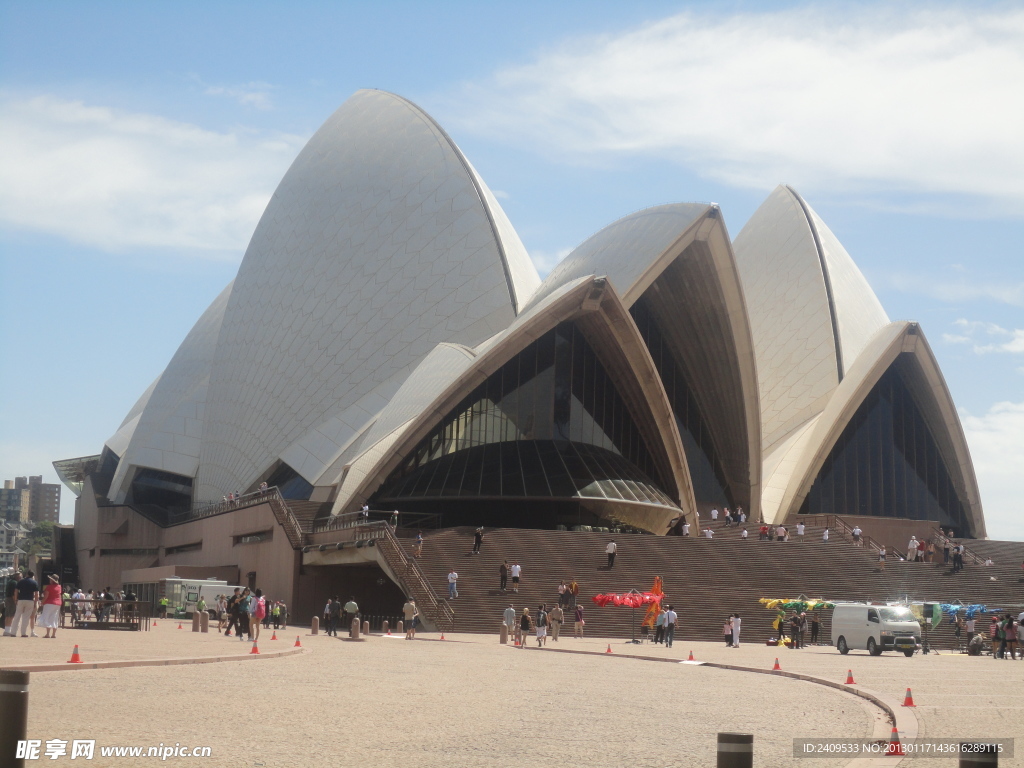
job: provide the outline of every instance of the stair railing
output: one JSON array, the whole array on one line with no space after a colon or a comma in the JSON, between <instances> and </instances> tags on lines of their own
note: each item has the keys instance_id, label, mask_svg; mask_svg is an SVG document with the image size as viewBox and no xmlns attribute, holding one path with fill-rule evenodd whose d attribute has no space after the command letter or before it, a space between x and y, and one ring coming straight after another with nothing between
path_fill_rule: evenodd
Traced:
<instances>
[{"instance_id":1,"label":"stair railing","mask_svg":"<svg viewBox=\"0 0 1024 768\"><path fill-rule=\"evenodd\" d=\"M962 540L956 540L962 546L965 560L970 559L975 565L983 565L986 560L962 543ZM931 533L934 541L937 547L941 548L941 543L946 540L950 540L951 546L954 539L948 536L939 528L933 528Z\"/></svg>"},{"instance_id":2,"label":"stair railing","mask_svg":"<svg viewBox=\"0 0 1024 768\"><path fill-rule=\"evenodd\" d=\"M377 547L396 576L401 580L403 589L416 599L418 608L422 611L442 630L453 631L455 619L454 611L448 602L440 598L414 559L408 556L396 535L393 527L388 524L383 526L384 534L377 542Z\"/></svg>"}]
</instances>

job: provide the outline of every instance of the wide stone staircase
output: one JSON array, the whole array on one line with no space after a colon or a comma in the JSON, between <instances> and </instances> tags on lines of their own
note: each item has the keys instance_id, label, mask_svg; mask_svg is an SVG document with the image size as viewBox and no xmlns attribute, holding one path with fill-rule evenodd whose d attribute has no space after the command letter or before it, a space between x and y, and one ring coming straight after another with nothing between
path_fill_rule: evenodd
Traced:
<instances>
[{"instance_id":1,"label":"wide stone staircase","mask_svg":"<svg viewBox=\"0 0 1024 768\"><path fill-rule=\"evenodd\" d=\"M955 576L941 563L890 562L881 570L871 548L855 546L833 530L829 543L822 543L822 528L808 526L805 535L786 542L758 540L758 526L748 525L749 539L741 540L738 526L725 527L722 520L709 524L715 533L714 539L519 529L488 529L480 555L472 556L473 528L453 528L427 532L423 557L418 563L438 594L447 595L447 574L452 567L459 575L459 597L453 601L455 631L497 633L504 608L556 604L559 581L578 580L588 635L625 638L639 632L645 609L599 607L590 600L596 593L649 591L657 575L663 577L667 603L673 603L680 618L676 639L721 641L721 625L729 614L737 612L744 618L742 641L763 642L777 634L771 625L776 615L758 603L758 598L822 598L834 601L857 600L912 600L977 603L1001 607L1024 602L1024 583L1019 566L969 566ZM505 560L520 563L524 571L518 594L499 592L499 565ZM955 645L951 628L945 621L931 636L939 648ZM619 548L614 567L608 569L605 545L614 538ZM822 641L829 641L829 611L824 611ZM572 635L571 621L564 626L564 633Z\"/></svg>"}]
</instances>

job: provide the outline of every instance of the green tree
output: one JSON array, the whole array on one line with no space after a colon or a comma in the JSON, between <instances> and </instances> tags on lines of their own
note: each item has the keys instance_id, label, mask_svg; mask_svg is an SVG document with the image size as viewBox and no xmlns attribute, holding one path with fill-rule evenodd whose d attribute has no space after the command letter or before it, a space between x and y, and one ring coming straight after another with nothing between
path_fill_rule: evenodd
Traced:
<instances>
[{"instance_id":1,"label":"green tree","mask_svg":"<svg viewBox=\"0 0 1024 768\"><path fill-rule=\"evenodd\" d=\"M22 547L29 555L37 555L44 552L52 552L53 534L54 524L49 521L43 521L36 524L35 528L26 536L25 543Z\"/></svg>"}]
</instances>

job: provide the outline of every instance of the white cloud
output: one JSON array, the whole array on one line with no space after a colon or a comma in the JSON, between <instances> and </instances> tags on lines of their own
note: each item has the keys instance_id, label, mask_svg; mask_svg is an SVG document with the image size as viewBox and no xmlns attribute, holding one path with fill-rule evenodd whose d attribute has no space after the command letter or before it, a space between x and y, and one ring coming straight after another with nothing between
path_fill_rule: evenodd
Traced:
<instances>
[{"instance_id":1,"label":"white cloud","mask_svg":"<svg viewBox=\"0 0 1024 768\"><path fill-rule=\"evenodd\" d=\"M990 538L1024 540L1024 517L1020 513L1020 479L1024 463L1024 403L1001 402L994 404L984 416L963 415L962 421L981 490L988 531Z\"/></svg>"},{"instance_id":2,"label":"white cloud","mask_svg":"<svg viewBox=\"0 0 1024 768\"><path fill-rule=\"evenodd\" d=\"M971 344L975 354L998 353L1024 354L1024 329L1007 329L993 323L978 321L971 321L961 318L953 323L963 330L963 334L943 334L943 338L947 343L962 344Z\"/></svg>"},{"instance_id":3,"label":"white cloud","mask_svg":"<svg viewBox=\"0 0 1024 768\"><path fill-rule=\"evenodd\" d=\"M244 106L249 106L262 110L269 110L273 107L270 95L273 86L263 82L256 81L234 86L221 86L204 84L204 94L214 96L221 96L232 100Z\"/></svg>"},{"instance_id":4,"label":"white cloud","mask_svg":"<svg viewBox=\"0 0 1024 768\"><path fill-rule=\"evenodd\" d=\"M582 38L538 55L532 63L501 69L484 82L468 83L453 100L452 110L466 128L578 158L611 153L648 153L669 157L726 183L764 188L785 180L802 186L963 194L985 198L1018 216L1024 196L1024 111L1020 107L1020 83L1024 81L1024 9L1010 7L986 12L965 4L962 9L918 10L913 5L852 7L844 5L719 16L685 13L620 34Z\"/></svg>"},{"instance_id":5,"label":"white cloud","mask_svg":"<svg viewBox=\"0 0 1024 768\"><path fill-rule=\"evenodd\" d=\"M132 113L44 96L25 99L0 97L0 141L6 156L0 167L0 223L10 227L50 233L72 241L112 251L146 248L170 248L236 256L243 251L273 190L305 139L293 136L212 131L150 114Z\"/></svg>"},{"instance_id":6,"label":"white cloud","mask_svg":"<svg viewBox=\"0 0 1024 768\"><path fill-rule=\"evenodd\" d=\"M572 248L564 248L553 252L542 250L534 250L529 253L531 259L538 273L542 279L546 277L551 270L571 252Z\"/></svg>"},{"instance_id":7,"label":"white cloud","mask_svg":"<svg viewBox=\"0 0 1024 768\"><path fill-rule=\"evenodd\" d=\"M999 283L993 282L980 282L972 283L962 279L948 279L920 274L893 273L887 278L892 287L903 292L923 295L949 303L962 303L972 301L993 301L1013 306L1024 307L1024 283L1010 280Z\"/></svg>"}]
</instances>

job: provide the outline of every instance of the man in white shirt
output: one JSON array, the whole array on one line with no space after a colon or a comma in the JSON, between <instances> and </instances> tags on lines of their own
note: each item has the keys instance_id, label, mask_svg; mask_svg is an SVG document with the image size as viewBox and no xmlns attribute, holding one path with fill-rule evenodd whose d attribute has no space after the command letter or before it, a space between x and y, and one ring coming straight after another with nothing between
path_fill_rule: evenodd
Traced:
<instances>
[{"instance_id":1,"label":"man in white shirt","mask_svg":"<svg viewBox=\"0 0 1024 768\"><path fill-rule=\"evenodd\" d=\"M671 648L674 640L674 632L677 621L677 614L674 610L674 606L670 604L665 614L664 627L665 625L665 644L667 648Z\"/></svg>"},{"instance_id":2,"label":"man in white shirt","mask_svg":"<svg viewBox=\"0 0 1024 768\"><path fill-rule=\"evenodd\" d=\"M732 632L732 641L733 639L732 647L737 648L739 647L739 642L741 627L741 619L738 613L733 615L731 620Z\"/></svg>"},{"instance_id":3,"label":"man in white shirt","mask_svg":"<svg viewBox=\"0 0 1024 768\"><path fill-rule=\"evenodd\" d=\"M802 537L805 533L805 526L803 522L798 521L797 526L797 535Z\"/></svg>"},{"instance_id":4,"label":"man in white shirt","mask_svg":"<svg viewBox=\"0 0 1024 768\"><path fill-rule=\"evenodd\" d=\"M712 522L713 521L717 521L718 517L718 512L717 508L713 508L710 513Z\"/></svg>"},{"instance_id":5,"label":"man in white shirt","mask_svg":"<svg viewBox=\"0 0 1024 768\"><path fill-rule=\"evenodd\" d=\"M859 526L855 526L852 531L853 541L856 546L863 546L862 537L862 530Z\"/></svg>"},{"instance_id":6,"label":"man in white shirt","mask_svg":"<svg viewBox=\"0 0 1024 768\"><path fill-rule=\"evenodd\" d=\"M740 537L744 540L748 538L748 533L747 528L744 527L741 532Z\"/></svg>"},{"instance_id":7,"label":"man in white shirt","mask_svg":"<svg viewBox=\"0 0 1024 768\"><path fill-rule=\"evenodd\" d=\"M617 546L613 539L606 547L606 551L608 562L608 568L612 568L614 564L616 552L617 552Z\"/></svg>"},{"instance_id":8,"label":"man in white shirt","mask_svg":"<svg viewBox=\"0 0 1024 768\"><path fill-rule=\"evenodd\" d=\"M690 525L688 522L684 522L682 529L682 534L684 537L688 537L690 533Z\"/></svg>"},{"instance_id":9,"label":"man in white shirt","mask_svg":"<svg viewBox=\"0 0 1024 768\"><path fill-rule=\"evenodd\" d=\"M706 538L708 539L712 539L713 537L713 531L710 527L706 529L705 529L704 533Z\"/></svg>"},{"instance_id":10,"label":"man in white shirt","mask_svg":"<svg viewBox=\"0 0 1024 768\"><path fill-rule=\"evenodd\" d=\"M917 559L918 547L916 536L913 536L907 546L907 560L911 562L915 561Z\"/></svg>"},{"instance_id":11,"label":"man in white shirt","mask_svg":"<svg viewBox=\"0 0 1024 768\"><path fill-rule=\"evenodd\" d=\"M518 588L520 580L521 568L517 561L514 561L510 569L512 580L513 593L518 593Z\"/></svg>"},{"instance_id":12,"label":"man in white shirt","mask_svg":"<svg viewBox=\"0 0 1024 768\"><path fill-rule=\"evenodd\" d=\"M454 599L458 597L457 588L457 583L458 575L453 567L448 575L449 599Z\"/></svg>"},{"instance_id":13,"label":"man in white shirt","mask_svg":"<svg viewBox=\"0 0 1024 768\"><path fill-rule=\"evenodd\" d=\"M517 621L516 623L517 616L513 605L511 603L505 610L503 614L503 620L508 629L509 635L515 638L517 637L516 630Z\"/></svg>"},{"instance_id":14,"label":"man in white shirt","mask_svg":"<svg viewBox=\"0 0 1024 768\"><path fill-rule=\"evenodd\" d=\"M823 543L827 543L829 539L829 529L826 527L823 532L822 537L822 539Z\"/></svg>"}]
</instances>

